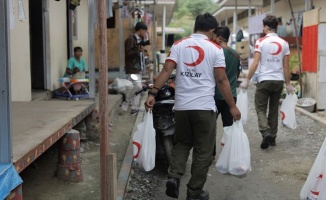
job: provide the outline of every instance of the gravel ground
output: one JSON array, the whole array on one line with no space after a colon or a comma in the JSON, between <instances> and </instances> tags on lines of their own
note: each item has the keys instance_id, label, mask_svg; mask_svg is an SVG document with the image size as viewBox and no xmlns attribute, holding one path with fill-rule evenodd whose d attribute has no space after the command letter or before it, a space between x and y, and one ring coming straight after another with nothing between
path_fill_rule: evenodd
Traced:
<instances>
[{"instance_id":1,"label":"gravel ground","mask_svg":"<svg viewBox=\"0 0 326 200\"><path fill-rule=\"evenodd\" d=\"M250 101L248 123L243 127L250 141L252 170L246 178L241 179L220 174L215 169L215 161L210 168L207 181L204 189L209 191L212 200L260 200L264 199L269 200L291 200L299 199L299 193L307 177L311 167L325 138L325 127L320 126L317 122L304 115L296 115L298 127L294 130L283 127L280 119L277 141L277 146L264 150L260 149L261 136L258 130L257 118L254 107L254 95L255 87L251 86L248 92ZM129 183L126 195L126 200L168 200L173 198L165 197L166 168L159 165L152 172L145 172L141 169L134 167ZM187 172L181 180L180 195L179 199L185 199L186 189L186 184L190 177L190 171L191 157L190 155L187 166ZM218 152L222 151L219 145L222 134L221 122L218 119L217 138Z\"/></svg>"}]
</instances>

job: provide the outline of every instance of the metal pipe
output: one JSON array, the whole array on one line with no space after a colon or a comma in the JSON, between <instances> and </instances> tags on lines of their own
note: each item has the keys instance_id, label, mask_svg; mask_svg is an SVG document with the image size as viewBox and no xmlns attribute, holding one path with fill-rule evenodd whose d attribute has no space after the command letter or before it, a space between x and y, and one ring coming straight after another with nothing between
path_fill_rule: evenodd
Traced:
<instances>
[{"instance_id":1,"label":"metal pipe","mask_svg":"<svg viewBox=\"0 0 326 200\"><path fill-rule=\"evenodd\" d=\"M274 14L275 10L275 0L271 0L271 13Z\"/></svg>"},{"instance_id":2,"label":"metal pipe","mask_svg":"<svg viewBox=\"0 0 326 200\"><path fill-rule=\"evenodd\" d=\"M124 59L124 39L123 22L123 18L121 16L123 4L122 0L119 0L119 60L120 66L119 70L120 78L122 78L124 67L125 66Z\"/></svg>"},{"instance_id":3,"label":"metal pipe","mask_svg":"<svg viewBox=\"0 0 326 200\"><path fill-rule=\"evenodd\" d=\"M94 51L95 43L95 31L96 17L95 8L96 10L95 4L95 0L88 0L89 21L88 28L89 28L88 33L89 34L88 37L89 44L88 49L88 55L89 79L89 97L91 98L95 98L95 61L94 57L95 53Z\"/></svg>"},{"instance_id":4,"label":"metal pipe","mask_svg":"<svg viewBox=\"0 0 326 200\"><path fill-rule=\"evenodd\" d=\"M251 5L252 7L252 2L253 1L249 0L249 4L248 15L248 19L252 16L252 12Z\"/></svg>"},{"instance_id":5,"label":"metal pipe","mask_svg":"<svg viewBox=\"0 0 326 200\"><path fill-rule=\"evenodd\" d=\"M8 1L0 1L0 27L2 27L0 30L0 72L1 70L0 77L0 108L1 112L0 113L0 164L7 163L12 163L12 137L11 114L11 91L10 74L11 76L10 69L10 45L9 40L10 42L9 27L9 19L8 12L9 8Z\"/></svg>"},{"instance_id":6,"label":"metal pipe","mask_svg":"<svg viewBox=\"0 0 326 200\"><path fill-rule=\"evenodd\" d=\"M162 50L165 50L165 29L166 23L165 25L166 21L166 6L164 6L163 11L163 15L162 30Z\"/></svg>"},{"instance_id":7,"label":"metal pipe","mask_svg":"<svg viewBox=\"0 0 326 200\"><path fill-rule=\"evenodd\" d=\"M305 11L309 11L311 8L311 0L305 0Z\"/></svg>"},{"instance_id":8,"label":"metal pipe","mask_svg":"<svg viewBox=\"0 0 326 200\"><path fill-rule=\"evenodd\" d=\"M106 159L106 155L109 155L109 131L108 126L109 122L108 107L108 75L107 46L108 40L107 42L106 12L106 0L98 0L98 14L99 36L99 53L100 51L99 58L99 103L100 125L100 160L101 182L101 200L107 200L109 196L108 195L108 180Z\"/></svg>"},{"instance_id":9,"label":"metal pipe","mask_svg":"<svg viewBox=\"0 0 326 200\"><path fill-rule=\"evenodd\" d=\"M299 44L299 39L297 27L296 22L294 15L293 8L290 0L288 0L288 2L289 4L292 17L293 25L295 30L296 40L296 46L298 55L299 67L299 81L301 78L301 56ZM302 96L302 81L300 81L300 88L301 90L299 98L303 97Z\"/></svg>"},{"instance_id":10,"label":"metal pipe","mask_svg":"<svg viewBox=\"0 0 326 200\"><path fill-rule=\"evenodd\" d=\"M237 0L235 0L235 9L233 15L233 31L236 36L237 26Z\"/></svg>"},{"instance_id":11,"label":"metal pipe","mask_svg":"<svg viewBox=\"0 0 326 200\"><path fill-rule=\"evenodd\" d=\"M153 38L151 38L152 42L153 54L153 74L156 75L157 71L156 66L157 68L156 64L157 56L156 51L157 53L157 44L156 46L157 40L157 22L156 18L157 10L157 0L154 1L153 18L153 22L152 22L154 27L153 30Z\"/></svg>"}]
</instances>

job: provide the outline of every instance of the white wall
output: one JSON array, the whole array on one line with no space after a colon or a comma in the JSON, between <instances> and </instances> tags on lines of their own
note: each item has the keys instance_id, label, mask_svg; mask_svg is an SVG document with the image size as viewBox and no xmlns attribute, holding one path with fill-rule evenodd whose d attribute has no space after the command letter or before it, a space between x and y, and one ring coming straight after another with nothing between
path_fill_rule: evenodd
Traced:
<instances>
[{"instance_id":1,"label":"white wall","mask_svg":"<svg viewBox=\"0 0 326 200\"><path fill-rule=\"evenodd\" d=\"M66 1L58 1L51 0L49 3L49 19L50 31L49 29L50 35L50 57L51 79L51 90L59 89L60 85L58 79L64 75L65 70L67 63L67 29L66 6Z\"/></svg>"},{"instance_id":2,"label":"white wall","mask_svg":"<svg viewBox=\"0 0 326 200\"><path fill-rule=\"evenodd\" d=\"M324 0L315 0L313 1L314 3L315 8L321 8L320 13L320 21L325 23L326 21L326 1Z\"/></svg>"},{"instance_id":3,"label":"white wall","mask_svg":"<svg viewBox=\"0 0 326 200\"><path fill-rule=\"evenodd\" d=\"M277 17L282 17L283 21L284 22L289 21L292 17L289 5L287 1L286 1L283 0L276 3L275 4L274 15ZM297 1L293 7L294 12L299 11L304 11L305 7L305 5L304 1ZM245 18L238 21L238 27L243 30L248 30L248 18ZM326 9L326 1L324 0L317 0L317 2L316 4L314 0L314 3L316 5L324 4L324 9ZM270 6L268 6L261 9L261 13L265 13L270 12ZM232 23L228 25L233 34L233 23ZM325 22L326 20L326 13L325 15ZM258 11L257 9L257 11L256 14Z\"/></svg>"},{"instance_id":4,"label":"white wall","mask_svg":"<svg viewBox=\"0 0 326 200\"><path fill-rule=\"evenodd\" d=\"M77 39L73 39L73 47L79 46L82 47L83 51L83 58L84 58L86 62L88 67L89 67L88 58L88 44L89 46L88 37L88 23L89 25L88 18L88 1L81 1L81 2L80 6L76 7L77 13Z\"/></svg>"},{"instance_id":5,"label":"white wall","mask_svg":"<svg viewBox=\"0 0 326 200\"><path fill-rule=\"evenodd\" d=\"M290 7L287 1L282 0L276 3L275 2L274 15L277 17L282 17L282 21L284 22L287 21L292 18ZM305 9L305 2L303 1L297 1L293 6L292 5L295 16L296 16L296 11L304 11ZM265 13L270 12L270 6L269 6L262 8L262 13Z\"/></svg>"},{"instance_id":6,"label":"white wall","mask_svg":"<svg viewBox=\"0 0 326 200\"><path fill-rule=\"evenodd\" d=\"M30 61L30 44L29 35L30 37L29 28L29 7L28 0L23 0L24 9L27 19L22 21L18 20L18 10L17 1L13 1L14 3L14 28L10 30L10 38L11 70L11 83L12 101L31 101L31 84Z\"/></svg>"}]
</instances>

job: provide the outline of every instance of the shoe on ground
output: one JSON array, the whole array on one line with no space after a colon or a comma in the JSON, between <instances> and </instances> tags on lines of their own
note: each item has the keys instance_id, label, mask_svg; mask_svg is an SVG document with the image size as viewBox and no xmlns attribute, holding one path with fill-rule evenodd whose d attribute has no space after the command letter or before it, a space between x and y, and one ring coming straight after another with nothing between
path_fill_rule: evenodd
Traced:
<instances>
[{"instance_id":1,"label":"shoe on ground","mask_svg":"<svg viewBox=\"0 0 326 200\"><path fill-rule=\"evenodd\" d=\"M276 140L275 142L276 138L277 137L273 137L270 141L270 146L276 146Z\"/></svg>"},{"instance_id":2,"label":"shoe on ground","mask_svg":"<svg viewBox=\"0 0 326 200\"><path fill-rule=\"evenodd\" d=\"M137 115L138 113L138 109L132 109L131 111L131 115Z\"/></svg>"},{"instance_id":3,"label":"shoe on ground","mask_svg":"<svg viewBox=\"0 0 326 200\"><path fill-rule=\"evenodd\" d=\"M209 193L207 191L203 191L196 197L191 197L187 196L186 200L209 200Z\"/></svg>"},{"instance_id":4,"label":"shoe on ground","mask_svg":"<svg viewBox=\"0 0 326 200\"><path fill-rule=\"evenodd\" d=\"M173 198L178 198L179 194L180 180L176 178L171 178L173 177L169 178L168 179L168 180L166 184L166 195Z\"/></svg>"},{"instance_id":5,"label":"shoe on ground","mask_svg":"<svg viewBox=\"0 0 326 200\"><path fill-rule=\"evenodd\" d=\"M270 141L271 141L273 137L270 133L265 133L267 134L263 134L263 139L260 147L262 148L260 149L267 149L270 145Z\"/></svg>"}]
</instances>

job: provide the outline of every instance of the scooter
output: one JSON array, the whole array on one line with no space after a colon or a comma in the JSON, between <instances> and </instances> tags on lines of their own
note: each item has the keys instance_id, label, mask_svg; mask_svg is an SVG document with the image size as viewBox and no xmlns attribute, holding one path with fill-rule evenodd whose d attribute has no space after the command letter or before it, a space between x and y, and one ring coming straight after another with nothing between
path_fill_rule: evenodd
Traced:
<instances>
[{"instance_id":1,"label":"scooter","mask_svg":"<svg viewBox=\"0 0 326 200\"><path fill-rule=\"evenodd\" d=\"M162 161L161 159L164 155L169 165L171 162L171 152L173 147L175 128L174 113L173 108L174 104L175 90L174 84L175 76L172 74L167 83L157 92L157 96L155 98L155 103L153 107L153 117L154 127L156 131L156 147L157 161ZM135 92L135 95L137 95L148 90L152 88L153 85L145 84L141 89Z\"/></svg>"}]
</instances>

